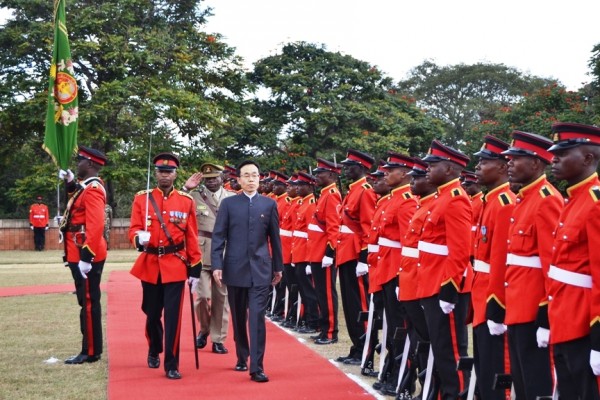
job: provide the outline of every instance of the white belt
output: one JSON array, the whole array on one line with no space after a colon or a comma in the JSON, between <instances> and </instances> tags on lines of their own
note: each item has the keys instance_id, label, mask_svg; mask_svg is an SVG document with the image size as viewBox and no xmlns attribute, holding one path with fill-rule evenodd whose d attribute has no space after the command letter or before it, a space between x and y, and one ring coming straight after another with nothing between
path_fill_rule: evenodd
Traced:
<instances>
[{"instance_id":1,"label":"white belt","mask_svg":"<svg viewBox=\"0 0 600 400\"><path fill-rule=\"evenodd\" d=\"M476 259L475 258L473 267L474 271L486 273L490 273L490 264L480 260Z\"/></svg>"},{"instance_id":2,"label":"white belt","mask_svg":"<svg viewBox=\"0 0 600 400\"><path fill-rule=\"evenodd\" d=\"M477 231L477 227L475 224L473 227L472 225L471 231L473 232Z\"/></svg>"},{"instance_id":3,"label":"white belt","mask_svg":"<svg viewBox=\"0 0 600 400\"><path fill-rule=\"evenodd\" d=\"M368 243L367 248L368 252L371 253L375 253L379 251L379 245L369 244Z\"/></svg>"},{"instance_id":4,"label":"white belt","mask_svg":"<svg viewBox=\"0 0 600 400\"><path fill-rule=\"evenodd\" d=\"M382 237L381 236L378 240L378 244L381 246L395 248L402 248L401 242L392 240Z\"/></svg>"},{"instance_id":5,"label":"white belt","mask_svg":"<svg viewBox=\"0 0 600 400\"><path fill-rule=\"evenodd\" d=\"M296 237L298 237L308 239L308 233L303 231L298 231L294 230L293 232L293 236Z\"/></svg>"},{"instance_id":6,"label":"white belt","mask_svg":"<svg viewBox=\"0 0 600 400\"><path fill-rule=\"evenodd\" d=\"M442 245L420 241L418 243L418 250L423 251L427 253L445 256L449 254L448 248L446 245Z\"/></svg>"},{"instance_id":7,"label":"white belt","mask_svg":"<svg viewBox=\"0 0 600 400\"><path fill-rule=\"evenodd\" d=\"M525 267L536 268L541 268L541 261L539 256L521 256L509 253L507 255L507 262L506 260L507 265L521 266Z\"/></svg>"},{"instance_id":8,"label":"white belt","mask_svg":"<svg viewBox=\"0 0 600 400\"><path fill-rule=\"evenodd\" d=\"M352 234L354 233L348 226L344 225L340 225L339 231L342 233Z\"/></svg>"},{"instance_id":9,"label":"white belt","mask_svg":"<svg viewBox=\"0 0 600 400\"><path fill-rule=\"evenodd\" d=\"M288 237L292 237L292 231L281 229L280 230L280 235L283 236Z\"/></svg>"},{"instance_id":10,"label":"white belt","mask_svg":"<svg viewBox=\"0 0 600 400\"><path fill-rule=\"evenodd\" d=\"M592 279L591 275L583 274L570 271L551 265L549 269L548 276L553 279L557 281L565 283L571 285L589 289L592 288Z\"/></svg>"},{"instance_id":11,"label":"white belt","mask_svg":"<svg viewBox=\"0 0 600 400\"><path fill-rule=\"evenodd\" d=\"M313 231L319 232L323 233L324 231L318 225L314 224L309 224L308 226L308 230Z\"/></svg>"},{"instance_id":12,"label":"white belt","mask_svg":"<svg viewBox=\"0 0 600 400\"><path fill-rule=\"evenodd\" d=\"M34 215L33 218L39 218L37 219L44 218L46 217L43 215Z\"/></svg>"},{"instance_id":13,"label":"white belt","mask_svg":"<svg viewBox=\"0 0 600 400\"><path fill-rule=\"evenodd\" d=\"M419 254L419 250L416 248L406 247L402 247L401 255L406 257L413 258L418 258Z\"/></svg>"}]
</instances>

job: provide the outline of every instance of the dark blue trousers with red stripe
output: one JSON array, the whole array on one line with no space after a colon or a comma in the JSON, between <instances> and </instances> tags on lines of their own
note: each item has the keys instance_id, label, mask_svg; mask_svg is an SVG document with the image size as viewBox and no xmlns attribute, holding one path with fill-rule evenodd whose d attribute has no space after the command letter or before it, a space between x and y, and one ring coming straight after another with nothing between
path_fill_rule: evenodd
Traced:
<instances>
[{"instance_id":1,"label":"dark blue trousers with red stripe","mask_svg":"<svg viewBox=\"0 0 600 400\"><path fill-rule=\"evenodd\" d=\"M337 273L337 268L333 265L323 268L321 263L312 262L311 267L317 300L320 312L320 319L321 337L329 339L338 339L338 296L336 287Z\"/></svg>"},{"instance_id":2,"label":"dark blue trousers with red stripe","mask_svg":"<svg viewBox=\"0 0 600 400\"><path fill-rule=\"evenodd\" d=\"M358 260L352 260L338 266L338 271L340 283L340 291L344 315L349 336L352 342L352 346L349 355L355 358L361 359L364 342L360 339L366 333L366 322L358 322L357 319L360 312L368 311L368 275L364 275L360 277L356 277L356 269Z\"/></svg>"},{"instance_id":3,"label":"dark blue trousers with red stripe","mask_svg":"<svg viewBox=\"0 0 600 400\"><path fill-rule=\"evenodd\" d=\"M146 316L146 323L145 332L149 347L149 354L156 356L163 352L163 325L161 319L164 310L164 371L178 370L179 359L180 341L181 321L183 297L185 286L185 281L166 283L162 283L159 276L158 284L154 284L142 281L143 294L142 309Z\"/></svg>"},{"instance_id":4,"label":"dark blue trousers with red stripe","mask_svg":"<svg viewBox=\"0 0 600 400\"><path fill-rule=\"evenodd\" d=\"M449 314L444 314L440 307L438 295L421 299L434 357L434 366L440 381L440 393L442 399L457 399L459 394L467 387L468 374L463 371L457 371L457 364L460 357L467 356L468 335L463 312L458 312L461 308L461 304L457 304L456 309Z\"/></svg>"},{"instance_id":5,"label":"dark blue trousers with red stripe","mask_svg":"<svg viewBox=\"0 0 600 400\"><path fill-rule=\"evenodd\" d=\"M77 263L68 263L74 281L78 303L80 307L80 328L82 335L81 353L90 356L99 356L103 350L103 342L101 318L101 298L100 283L105 260L92 263L92 269L87 275L87 279L84 279L81 274Z\"/></svg>"}]
</instances>

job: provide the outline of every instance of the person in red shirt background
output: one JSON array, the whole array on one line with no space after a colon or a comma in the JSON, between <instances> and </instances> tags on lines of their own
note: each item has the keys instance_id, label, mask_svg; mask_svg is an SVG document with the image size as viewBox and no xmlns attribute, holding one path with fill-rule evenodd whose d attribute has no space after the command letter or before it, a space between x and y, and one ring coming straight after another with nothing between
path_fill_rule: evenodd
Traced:
<instances>
[{"instance_id":1,"label":"person in red shirt background","mask_svg":"<svg viewBox=\"0 0 600 400\"><path fill-rule=\"evenodd\" d=\"M37 195L37 202L31 205L29 212L29 218L30 228L34 234L34 246L36 251L43 251L45 246L45 232L48 228L49 215L48 208L42 201L42 197Z\"/></svg>"}]
</instances>

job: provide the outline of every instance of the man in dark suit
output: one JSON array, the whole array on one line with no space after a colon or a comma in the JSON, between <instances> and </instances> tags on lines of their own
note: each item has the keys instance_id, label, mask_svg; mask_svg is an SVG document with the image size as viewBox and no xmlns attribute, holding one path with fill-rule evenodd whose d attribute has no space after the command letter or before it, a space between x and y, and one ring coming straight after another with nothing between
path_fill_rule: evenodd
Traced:
<instances>
[{"instance_id":1,"label":"man in dark suit","mask_svg":"<svg viewBox=\"0 0 600 400\"><path fill-rule=\"evenodd\" d=\"M269 380L263 369L263 362L266 340L265 315L268 302L269 286L277 284L281 280L283 265L277 205L272 199L259 195L257 191L260 179L259 166L253 161L249 160L241 163L237 169L238 181L243 191L237 196L228 197L222 201L213 230L211 252L213 276L219 286L223 281L228 287L228 298L231 310L237 358L236 371L248 371L247 360L250 356L250 379L256 382L265 382ZM249 324L249 336L246 328Z\"/></svg>"}]
</instances>

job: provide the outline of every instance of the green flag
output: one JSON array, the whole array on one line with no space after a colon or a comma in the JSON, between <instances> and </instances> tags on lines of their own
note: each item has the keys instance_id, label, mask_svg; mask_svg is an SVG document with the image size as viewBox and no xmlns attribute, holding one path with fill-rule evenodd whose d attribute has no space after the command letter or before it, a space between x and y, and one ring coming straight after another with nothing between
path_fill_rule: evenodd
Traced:
<instances>
[{"instance_id":1,"label":"green flag","mask_svg":"<svg viewBox=\"0 0 600 400\"><path fill-rule=\"evenodd\" d=\"M49 78L48 101L44 142L43 149L50 154L53 160L58 167L65 170L69 167L70 160L77 147L78 97L77 81L74 77L74 72L68 40L68 34L66 25L65 0L54 0L54 17L55 27L53 52Z\"/></svg>"}]
</instances>

